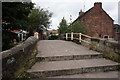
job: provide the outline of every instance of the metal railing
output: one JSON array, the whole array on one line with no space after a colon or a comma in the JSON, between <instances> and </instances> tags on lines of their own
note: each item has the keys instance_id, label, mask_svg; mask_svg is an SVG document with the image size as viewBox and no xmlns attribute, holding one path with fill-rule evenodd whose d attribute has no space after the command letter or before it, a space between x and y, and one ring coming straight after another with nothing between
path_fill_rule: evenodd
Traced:
<instances>
[{"instance_id":1,"label":"metal railing","mask_svg":"<svg viewBox=\"0 0 120 80\"><path fill-rule=\"evenodd\" d=\"M83 37L88 38L90 39L91 37L87 35L80 33L75 33L71 32L73 33L66 33L66 36L65 37L67 41L69 38L72 40L74 39L79 40L80 44L82 41L88 43L91 43L81 38Z\"/></svg>"}]
</instances>

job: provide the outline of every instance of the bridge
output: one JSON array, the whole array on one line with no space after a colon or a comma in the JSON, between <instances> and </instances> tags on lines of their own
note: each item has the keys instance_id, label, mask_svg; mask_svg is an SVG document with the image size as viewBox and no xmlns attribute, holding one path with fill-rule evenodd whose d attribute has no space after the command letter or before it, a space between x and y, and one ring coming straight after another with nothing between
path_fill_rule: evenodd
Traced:
<instances>
[{"instance_id":1,"label":"bridge","mask_svg":"<svg viewBox=\"0 0 120 80\"><path fill-rule=\"evenodd\" d=\"M39 78L117 78L118 80L119 76L119 64L120 58L119 60L120 54L119 44L101 39L91 38L91 43L89 46L81 43L82 44L76 44L75 42L63 40L42 40L38 41L35 37L29 37L25 42L18 46L9 50L2 52L1 53L3 57L2 56L3 66L2 64L3 70L2 68L3 76L4 78L8 77L15 78L32 78L30 79ZM114 50L113 48L114 46Z\"/></svg>"}]
</instances>

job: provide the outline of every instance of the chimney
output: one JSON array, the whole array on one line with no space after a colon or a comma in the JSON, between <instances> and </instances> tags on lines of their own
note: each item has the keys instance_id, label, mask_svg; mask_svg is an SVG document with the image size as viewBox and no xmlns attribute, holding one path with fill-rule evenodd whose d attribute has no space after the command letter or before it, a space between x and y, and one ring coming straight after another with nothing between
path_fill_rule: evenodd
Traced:
<instances>
[{"instance_id":1,"label":"chimney","mask_svg":"<svg viewBox=\"0 0 120 80\"><path fill-rule=\"evenodd\" d=\"M81 16L84 12L83 13L82 8L79 13L79 16Z\"/></svg>"},{"instance_id":2,"label":"chimney","mask_svg":"<svg viewBox=\"0 0 120 80\"><path fill-rule=\"evenodd\" d=\"M95 2L94 5L94 7L96 7L99 8L97 7L102 8L102 3L100 2Z\"/></svg>"}]
</instances>

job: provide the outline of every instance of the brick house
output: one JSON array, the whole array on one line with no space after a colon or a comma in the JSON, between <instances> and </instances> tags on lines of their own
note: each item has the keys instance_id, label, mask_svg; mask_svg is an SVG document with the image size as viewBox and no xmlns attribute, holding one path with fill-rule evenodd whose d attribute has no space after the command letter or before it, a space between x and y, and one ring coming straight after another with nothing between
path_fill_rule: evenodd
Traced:
<instances>
[{"instance_id":1,"label":"brick house","mask_svg":"<svg viewBox=\"0 0 120 80\"><path fill-rule=\"evenodd\" d=\"M120 41L120 25L116 24L114 24L114 40L118 41L119 39Z\"/></svg>"},{"instance_id":2,"label":"brick house","mask_svg":"<svg viewBox=\"0 0 120 80\"><path fill-rule=\"evenodd\" d=\"M87 26L87 35L91 36L91 37L106 38L113 38L113 31L114 21L102 8L102 3L100 2L95 2L94 5L94 7L93 7L87 11L86 12L82 12L82 9L79 13L79 17L71 24L73 24L77 21L79 21L80 24L84 24L85 26L86 28Z\"/></svg>"}]
</instances>

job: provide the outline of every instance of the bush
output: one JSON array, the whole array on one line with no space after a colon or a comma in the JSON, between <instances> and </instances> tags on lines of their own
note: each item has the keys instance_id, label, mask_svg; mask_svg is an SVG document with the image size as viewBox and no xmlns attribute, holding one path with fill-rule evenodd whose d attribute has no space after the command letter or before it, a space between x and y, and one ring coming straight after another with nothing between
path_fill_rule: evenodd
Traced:
<instances>
[{"instance_id":1,"label":"bush","mask_svg":"<svg viewBox=\"0 0 120 80\"><path fill-rule=\"evenodd\" d=\"M10 32L6 31L2 31L2 51L9 49L13 47L14 47L13 40L14 39L16 39L18 42L19 39L17 35L17 34Z\"/></svg>"},{"instance_id":2,"label":"bush","mask_svg":"<svg viewBox=\"0 0 120 80\"><path fill-rule=\"evenodd\" d=\"M49 40L54 40L58 39L58 36L54 35L51 35L49 38Z\"/></svg>"}]
</instances>

